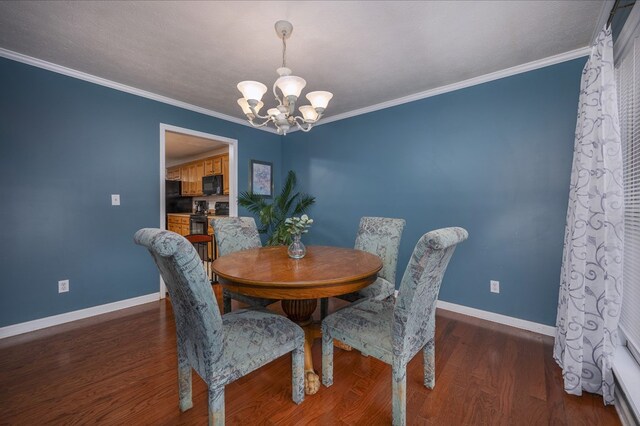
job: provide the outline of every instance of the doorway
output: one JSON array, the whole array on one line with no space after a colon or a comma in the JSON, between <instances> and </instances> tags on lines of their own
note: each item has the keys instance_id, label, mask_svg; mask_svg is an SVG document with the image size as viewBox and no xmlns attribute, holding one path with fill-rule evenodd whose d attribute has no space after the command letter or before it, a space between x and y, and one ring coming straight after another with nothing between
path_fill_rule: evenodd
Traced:
<instances>
[{"instance_id":1,"label":"doorway","mask_svg":"<svg viewBox=\"0 0 640 426\"><path fill-rule=\"evenodd\" d=\"M166 216L167 212L166 197L167 168L209 157L210 155L228 153L228 195L218 196L216 200L228 197L229 209L229 216L237 217L238 207L237 203L238 193L237 177L238 163L238 140L161 123L160 130L160 229L167 229ZM166 287L160 276L160 298L166 298ZM206 201L207 197L203 195L199 196L195 195L193 199Z\"/></svg>"}]
</instances>

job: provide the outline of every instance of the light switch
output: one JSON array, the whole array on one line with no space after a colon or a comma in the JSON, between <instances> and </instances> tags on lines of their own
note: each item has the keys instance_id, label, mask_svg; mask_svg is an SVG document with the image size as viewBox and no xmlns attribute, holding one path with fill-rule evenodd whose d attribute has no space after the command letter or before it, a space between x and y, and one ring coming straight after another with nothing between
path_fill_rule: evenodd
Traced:
<instances>
[{"instance_id":1,"label":"light switch","mask_svg":"<svg viewBox=\"0 0 640 426\"><path fill-rule=\"evenodd\" d=\"M118 194L112 194L111 197L111 202L112 206L119 206L120 204L120 195Z\"/></svg>"}]
</instances>

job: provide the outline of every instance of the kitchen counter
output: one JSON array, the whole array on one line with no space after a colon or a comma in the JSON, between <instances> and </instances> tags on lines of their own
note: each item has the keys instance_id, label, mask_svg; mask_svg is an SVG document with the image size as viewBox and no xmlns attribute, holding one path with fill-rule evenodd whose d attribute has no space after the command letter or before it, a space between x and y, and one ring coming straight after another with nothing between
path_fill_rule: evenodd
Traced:
<instances>
[{"instance_id":1,"label":"kitchen counter","mask_svg":"<svg viewBox=\"0 0 640 426\"><path fill-rule=\"evenodd\" d=\"M177 216L182 217L189 217L194 213L167 213L167 215ZM230 217L227 215L223 215L207 214L207 217L209 218L226 217Z\"/></svg>"}]
</instances>

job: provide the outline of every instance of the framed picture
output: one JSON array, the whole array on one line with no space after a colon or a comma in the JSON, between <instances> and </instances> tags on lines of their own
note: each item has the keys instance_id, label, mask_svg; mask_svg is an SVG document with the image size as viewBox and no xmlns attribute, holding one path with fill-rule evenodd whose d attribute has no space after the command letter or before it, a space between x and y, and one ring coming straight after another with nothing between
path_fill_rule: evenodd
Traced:
<instances>
[{"instance_id":1,"label":"framed picture","mask_svg":"<svg viewBox=\"0 0 640 426\"><path fill-rule=\"evenodd\" d=\"M273 168L272 163L255 160L250 160L250 185L249 189L253 194L267 198L271 198L273 195L273 177L272 170Z\"/></svg>"}]
</instances>

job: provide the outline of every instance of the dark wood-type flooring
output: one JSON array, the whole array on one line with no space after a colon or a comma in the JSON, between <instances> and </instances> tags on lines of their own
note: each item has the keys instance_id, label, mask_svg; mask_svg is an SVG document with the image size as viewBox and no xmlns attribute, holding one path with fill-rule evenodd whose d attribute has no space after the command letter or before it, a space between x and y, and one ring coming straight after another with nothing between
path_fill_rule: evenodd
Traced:
<instances>
[{"instance_id":1,"label":"dark wood-type flooring","mask_svg":"<svg viewBox=\"0 0 640 426\"><path fill-rule=\"evenodd\" d=\"M194 372L193 408L185 413L178 411L175 328L169 300L152 303L10 338L0 340L0 424L151 424L156 425L207 424L206 387ZM604 407L601 397L589 394L579 397L567 395L562 389L561 371L552 359L552 338L444 311L438 311L436 332L436 388L430 391L422 386L422 358L420 354L409 363L407 383L407 424L434 425L620 425L614 407ZM389 366L373 358L335 348L334 385L306 398L299 407L291 401L290 355L285 356L226 387L226 417L228 425L382 425L391 423L391 371ZM320 370L321 346L318 340L313 353L316 369Z\"/></svg>"}]
</instances>

